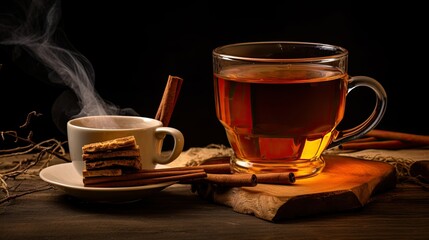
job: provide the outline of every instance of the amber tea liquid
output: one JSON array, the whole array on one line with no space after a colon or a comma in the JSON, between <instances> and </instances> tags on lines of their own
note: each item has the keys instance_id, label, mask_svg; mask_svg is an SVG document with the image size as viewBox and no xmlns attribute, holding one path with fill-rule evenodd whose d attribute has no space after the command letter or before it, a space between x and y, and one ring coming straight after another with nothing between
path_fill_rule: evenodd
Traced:
<instances>
[{"instance_id":1,"label":"amber tea liquid","mask_svg":"<svg viewBox=\"0 0 429 240\"><path fill-rule=\"evenodd\" d=\"M214 75L216 114L220 121L225 128L228 139L235 154L231 161L234 170L238 172L271 172L290 171L295 172L296 177L313 175L321 171L324 166L324 162L321 155L334 136L336 127L344 116L345 102L347 91L347 74L335 68L323 65L278 64L280 65L244 65L225 68L218 74Z\"/></svg>"}]
</instances>

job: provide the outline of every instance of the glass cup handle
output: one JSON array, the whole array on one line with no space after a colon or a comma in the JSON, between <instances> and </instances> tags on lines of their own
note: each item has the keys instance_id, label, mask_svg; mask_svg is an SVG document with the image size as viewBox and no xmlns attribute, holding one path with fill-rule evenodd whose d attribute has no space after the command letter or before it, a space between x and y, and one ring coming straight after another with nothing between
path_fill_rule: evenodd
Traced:
<instances>
[{"instance_id":1,"label":"glass cup handle","mask_svg":"<svg viewBox=\"0 0 429 240\"><path fill-rule=\"evenodd\" d=\"M332 148L340 145L344 143L358 138L364 135L376 127L381 120L386 110L387 99L387 95L383 87L379 82L372 78L365 76L353 76L348 81L348 93L354 89L354 88L362 86L371 88L375 92L376 96L376 100L374 109L370 116L363 122L357 126L349 129L343 130L337 130L335 134L332 142L327 148Z\"/></svg>"}]
</instances>

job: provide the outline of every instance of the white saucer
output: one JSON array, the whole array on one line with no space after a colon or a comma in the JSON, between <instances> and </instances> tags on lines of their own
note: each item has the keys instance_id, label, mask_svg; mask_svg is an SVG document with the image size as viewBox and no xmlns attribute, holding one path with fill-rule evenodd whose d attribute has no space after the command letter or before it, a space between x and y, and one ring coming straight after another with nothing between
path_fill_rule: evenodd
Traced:
<instances>
[{"instance_id":1,"label":"white saucer","mask_svg":"<svg viewBox=\"0 0 429 240\"><path fill-rule=\"evenodd\" d=\"M82 178L75 169L72 163L63 163L44 168L39 175L41 179L53 185L59 189L72 196L92 201L107 202L126 202L139 200L153 193L160 191L176 182L170 182L155 184L141 186L127 187L117 187L113 188L101 187L84 187Z\"/></svg>"}]
</instances>

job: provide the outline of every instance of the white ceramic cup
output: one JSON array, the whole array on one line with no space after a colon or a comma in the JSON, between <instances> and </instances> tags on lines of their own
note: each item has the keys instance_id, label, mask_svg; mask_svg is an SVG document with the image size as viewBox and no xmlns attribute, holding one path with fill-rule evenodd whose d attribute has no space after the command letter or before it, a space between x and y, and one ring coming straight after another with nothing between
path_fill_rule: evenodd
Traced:
<instances>
[{"instance_id":1,"label":"white ceramic cup","mask_svg":"<svg viewBox=\"0 0 429 240\"><path fill-rule=\"evenodd\" d=\"M82 148L85 144L109 140L122 137L133 135L136 139L138 146L139 144L142 163L142 168L149 169L155 168L156 164L168 164L177 158L183 150L184 144L184 136L179 130L169 127L164 127L161 121L155 119L143 117L132 116L105 115L107 116L91 116L76 118L68 121L67 126L67 134L70 157L75 168L81 176L84 166L82 156ZM171 136L175 140L171 150L163 149L164 140L167 135Z\"/></svg>"}]
</instances>

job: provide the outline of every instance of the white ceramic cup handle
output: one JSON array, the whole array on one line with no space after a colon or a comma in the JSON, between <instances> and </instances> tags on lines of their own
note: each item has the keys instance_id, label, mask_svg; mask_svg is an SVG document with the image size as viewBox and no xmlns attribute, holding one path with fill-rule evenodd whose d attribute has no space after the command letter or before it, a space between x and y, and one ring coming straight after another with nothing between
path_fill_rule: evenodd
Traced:
<instances>
[{"instance_id":1,"label":"white ceramic cup handle","mask_svg":"<svg viewBox=\"0 0 429 240\"><path fill-rule=\"evenodd\" d=\"M167 164L178 158L182 151L184 146L184 137L182 133L178 130L174 128L168 127L158 127L155 131L155 136L158 141L156 145L156 152L154 162L160 164ZM161 152L163 151L162 146L163 148L163 141L167 134L173 137L174 141L173 149L171 151L167 151Z\"/></svg>"},{"instance_id":2,"label":"white ceramic cup handle","mask_svg":"<svg viewBox=\"0 0 429 240\"><path fill-rule=\"evenodd\" d=\"M375 101L375 106L371 115L363 122L359 125L349 129L345 130L338 130L334 140L327 148L331 148L340 145L344 143L358 138L364 135L376 127L381 120L385 112L386 108L387 100L387 96L385 91L382 85L374 79L366 76L355 76L350 78L348 84L348 92L352 91L355 87L368 87L373 90L376 96Z\"/></svg>"}]
</instances>

